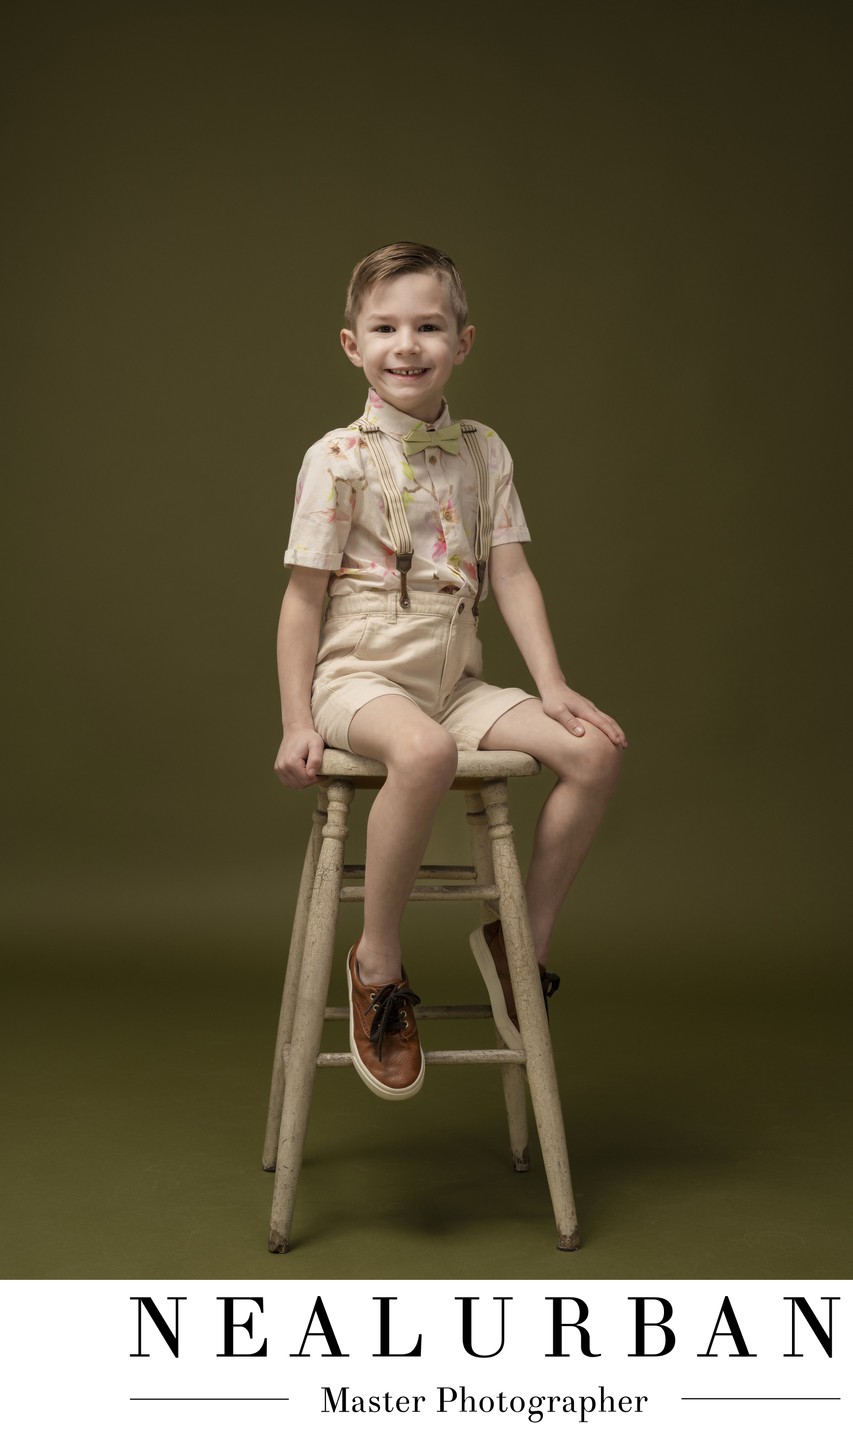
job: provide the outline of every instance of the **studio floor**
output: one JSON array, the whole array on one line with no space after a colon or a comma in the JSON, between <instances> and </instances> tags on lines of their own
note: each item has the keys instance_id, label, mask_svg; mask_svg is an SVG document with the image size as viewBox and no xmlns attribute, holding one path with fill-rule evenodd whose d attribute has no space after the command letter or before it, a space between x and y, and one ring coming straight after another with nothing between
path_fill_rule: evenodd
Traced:
<instances>
[{"instance_id":1,"label":"studio floor","mask_svg":"<svg viewBox=\"0 0 853 1435\"><path fill-rule=\"evenodd\" d=\"M601 963L580 964L553 1003L553 1028L583 1246L576 1254L557 1252L546 1184L535 1142L530 1173L512 1172L498 1074L494 1069L432 1067L419 1098L399 1105L375 1100L349 1069L318 1072L290 1255L273 1257L265 1249L273 1182L260 1160L281 977L280 945L273 936L241 941L221 933L204 938L157 936L19 944L8 956L5 985L1 1275L7 1278L561 1278L841 1278L851 1275L849 1085L842 1007L816 987L709 979L713 953L685 952L683 981L657 981L657 953L633 952L632 978L615 981ZM430 983L426 956L410 963L430 1001L482 999L463 935L458 953L448 938ZM484 1027L430 1024L424 1044L450 1045L483 1038ZM332 996L344 999L341 962Z\"/></svg>"}]
</instances>

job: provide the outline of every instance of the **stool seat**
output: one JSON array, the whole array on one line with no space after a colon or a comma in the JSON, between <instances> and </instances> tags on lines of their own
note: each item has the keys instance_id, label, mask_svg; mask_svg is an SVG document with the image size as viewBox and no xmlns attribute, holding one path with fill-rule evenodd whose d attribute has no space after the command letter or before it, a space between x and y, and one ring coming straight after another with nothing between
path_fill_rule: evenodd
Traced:
<instances>
[{"instance_id":1,"label":"stool seat","mask_svg":"<svg viewBox=\"0 0 853 1435\"><path fill-rule=\"evenodd\" d=\"M484 922L500 917L518 1024L520 1049L509 1049L498 1031L495 1047L427 1052L428 1064L488 1064L500 1067L514 1170L529 1170L526 1093L529 1088L557 1229L558 1250L576 1250L579 1241L562 1115L546 1011L507 805L507 779L538 775L541 766L531 755L515 751L460 752L452 788L464 792L473 863L421 866L409 900L481 903ZM351 1054L321 1052L324 1021L349 1019L349 1009L326 1007L336 940L337 915L342 902L364 902L365 885L343 880L365 877L365 866L344 863L348 812L356 791L380 787L388 775L384 764L338 749L326 748L319 777L317 804L304 862L291 937L277 1037L263 1158L264 1169L276 1172L269 1240L270 1252L287 1253L315 1074L319 1066L345 1068L352 1065ZM417 1020L492 1017L490 1005L479 1006L418 1006Z\"/></svg>"},{"instance_id":2,"label":"stool seat","mask_svg":"<svg viewBox=\"0 0 853 1435\"><path fill-rule=\"evenodd\" d=\"M495 778L506 779L513 777L538 775L541 770L539 762L528 754L510 750L478 751L459 751L457 766L457 773L452 785L457 789L476 785L480 782ZM327 748L324 753L320 774L321 778L344 778L353 782L355 786L375 785L387 776L387 769L381 762L363 757L344 750Z\"/></svg>"}]
</instances>

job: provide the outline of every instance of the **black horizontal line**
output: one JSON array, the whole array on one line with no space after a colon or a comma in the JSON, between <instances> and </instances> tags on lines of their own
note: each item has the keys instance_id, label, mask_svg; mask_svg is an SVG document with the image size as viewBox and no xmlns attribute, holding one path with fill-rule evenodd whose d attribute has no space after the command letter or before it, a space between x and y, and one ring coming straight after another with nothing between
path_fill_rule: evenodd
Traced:
<instances>
[{"instance_id":1,"label":"black horizontal line","mask_svg":"<svg viewBox=\"0 0 853 1435\"><path fill-rule=\"evenodd\" d=\"M733 1400L756 1401L840 1401L842 1397L794 1397L772 1396L749 1397L745 1396L732 1396L728 1397L680 1397L682 1401L726 1401Z\"/></svg>"},{"instance_id":2,"label":"black horizontal line","mask_svg":"<svg viewBox=\"0 0 853 1435\"><path fill-rule=\"evenodd\" d=\"M130 1401L267 1401L284 1402L289 1401L289 1397L187 1397L166 1396L162 1397L129 1397Z\"/></svg>"}]
</instances>

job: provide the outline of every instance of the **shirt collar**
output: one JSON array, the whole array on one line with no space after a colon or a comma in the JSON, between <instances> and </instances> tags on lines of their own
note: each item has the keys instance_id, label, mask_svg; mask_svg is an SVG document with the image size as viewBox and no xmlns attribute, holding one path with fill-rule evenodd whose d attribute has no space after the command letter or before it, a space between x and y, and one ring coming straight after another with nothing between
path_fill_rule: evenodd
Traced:
<instances>
[{"instance_id":1,"label":"shirt collar","mask_svg":"<svg viewBox=\"0 0 853 1435\"><path fill-rule=\"evenodd\" d=\"M451 421L446 401L442 400L442 407L439 415L433 424L425 425L424 421L406 414L387 403L371 388L369 392L366 406L363 417L368 423L377 425L382 432L400 439L406 436L416 427L438 428L447 426Z\"/></svg>"}]
</instances>

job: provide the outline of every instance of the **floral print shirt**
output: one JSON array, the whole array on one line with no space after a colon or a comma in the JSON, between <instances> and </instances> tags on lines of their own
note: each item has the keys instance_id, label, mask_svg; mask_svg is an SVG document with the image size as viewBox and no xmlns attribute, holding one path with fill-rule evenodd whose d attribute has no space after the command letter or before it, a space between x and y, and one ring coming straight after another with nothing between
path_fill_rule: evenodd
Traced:
<instances>
[{"instance_id":1,"label":"floral print shirt","mask_svg":"<svg viewBox=\"0 0 853 1435\"><path fill-rule=\"evenodd\" d=\"M380 480L366 439L355 427L333 429L309 448L298 477L292 526L284 564L330 570L329 594L354 594L367 588L394 591L400 588ZM420 421L387 404L371 388L363 418L380 428L379 438L401 493L415 551L407 585L413 590L438 591L446 587L476 591L475 539L477 512L477 480L473 462L463 442L457 455L434 446L406 458L401 441ZM530 536L514 486L512 459L501 439L484 425L477 424L477 438L487 453L491 509L493 521L492 545L529 541ZM432 428L445 427L450 421L446 404Z\"/></svg>"}]
</instances>

